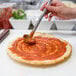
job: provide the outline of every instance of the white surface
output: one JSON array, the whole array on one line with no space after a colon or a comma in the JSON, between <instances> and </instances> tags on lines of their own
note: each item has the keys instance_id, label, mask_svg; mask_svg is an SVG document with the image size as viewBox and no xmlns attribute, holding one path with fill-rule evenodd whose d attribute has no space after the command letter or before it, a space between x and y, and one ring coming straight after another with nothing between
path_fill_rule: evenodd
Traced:
<instances>
[{"instance_id":1,"label":"white surface","mask_svg":"<svg viewBox=\"0 0 76 76\"><path fill-rule=\"evenodd\" d=\"M71 57L65 62L62 63L55 66L43 67L45 68L41 67L34 67L21 64L14 61L7 55L6 49L9 42L17 37L21 36L25 33L29 33L31 31L28 31L24 30L26 31L18 30L14 31L16 30L12 31L14 30L10 31L10 33L8 37L0 44L0 76L72 76L72 75L76 76L76 32L66 31L47 31L45 30L40 32L44 32L55 35L57 37L63 38L64 39L69 42L72 46L72 48L73 48Z\"/></svg>"},{"instance_id":2,"label":"white surface","mask_svg":"<svg viewBox=\"0 0 76 76\"><path fill-rule=\"evenodd\" d=\"M23 30L27 30L29 26L30 22L30 20L20 20L22 19L17 20L12 18L9 20L12 25L14 29Z\"/></svg>"},{"instance_id":3,"label":"white surface","mask_svg":"<svg viewBox=\"0 0 76 76\"><path fill-rule=\"evenodd\" d=\"M3 31L4 30L0 30L0 35Z\"/></svg>"},{"instance_id":4,"label":"white surface","mask_svg":"<svg viewBox=\"0 0 76 76\"><path fill-rule=\"evenodd\" d=\"M0 3L0 8L3 8L12 7L16 4L14 3L2 3L1 5Z\"/></svg>"},{"instance_id":5,"label":"white surface","mask_svg":"<svg viewBox=\"0 0 76 76\"><path fill-rule=\"evenodd\" d=\"M50 21L41 21L37 29L38 30L50 30L51 27L53 23L52 21L48 22ZM32 20L34 21L32 21L35 26L36 21Z\"/></svg>"},{"instance_id":6,"label":"white surface","mask_svg":"<svg viewBox=\"0 0 76 76\"><path fill-rule=\"evenodd\" d=\"M24 30L28 30L28 29L30 22L31 18L30 20L18 20L10 18L12 19L9 20L12 25L15 29ZM50 30L51 26L53 22L45 21L41 21L37 29L40 30ZM32 20L33 25L35 26L35 24L37 20Z\"/></svg>"},{"instance_id":7,"label":"white surface","mask_svg":"<svg viewBox=\"0 0 76 76\"><path fill-rule=\"evenodd\" d=\"M58 21L59 20L55 21L56 25L58 30L72 30L76 23L76 21L74 20L62 20Z\"/></svg>"}]
</instances>

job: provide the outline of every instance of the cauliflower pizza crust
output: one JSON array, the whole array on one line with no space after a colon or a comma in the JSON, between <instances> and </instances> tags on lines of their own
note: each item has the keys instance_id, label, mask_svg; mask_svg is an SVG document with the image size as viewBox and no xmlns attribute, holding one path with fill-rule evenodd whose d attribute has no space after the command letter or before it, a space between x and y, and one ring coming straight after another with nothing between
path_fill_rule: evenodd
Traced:
<instances>
[{"instance_id":1,"label":"cauliflower pizza crust","mask_svg":"<svg viewBox=\"0 0 76 76\"><path fill-rule=\"evenodd\" d=\"M71 55L72 49L71 45L66 41L62 39L55 38L55 37L49 34L44 33L36 32L34 36L35 41L36 39L36 44L32 45L26 45L28 44L24 43L23 38L18 38L15 40L9 43L7 50L8 55L15 60L20 62L29 64L38 65L47 65L56 64L63 61Z\"/></svg>"}]
</instances>

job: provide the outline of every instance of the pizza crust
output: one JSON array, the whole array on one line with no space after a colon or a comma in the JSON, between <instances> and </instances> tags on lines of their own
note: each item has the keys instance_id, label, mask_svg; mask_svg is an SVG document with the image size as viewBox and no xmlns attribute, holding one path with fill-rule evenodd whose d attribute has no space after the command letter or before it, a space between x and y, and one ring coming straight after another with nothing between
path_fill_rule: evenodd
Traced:
<instances>
[{"instance_id":1,"label":"pizza crust","mask_svg":"<svg viewBox=\"0 0 76 76\"><path fill-rule=\"evenodd\" d=\"M54 60L42 60L44 61L35 60L29 61L31 60L25 60L15 54L12 53L8 48L13 47L10 45L12 45L14 41L10 42L8 46L7 51L8 55L13 59L19 62L28 64L39 65L47 65L56 64L63 61L71 55L72 50L72 46L67 42L68 43L66 47L66 51L64 55ZM36 32L34 36L38 36L47 37L53 37L55 36L44 33L41 33L37 32L37 34ZM65 40L60 39L61 41L66 42Z\"/></svg>"}]
</instances>

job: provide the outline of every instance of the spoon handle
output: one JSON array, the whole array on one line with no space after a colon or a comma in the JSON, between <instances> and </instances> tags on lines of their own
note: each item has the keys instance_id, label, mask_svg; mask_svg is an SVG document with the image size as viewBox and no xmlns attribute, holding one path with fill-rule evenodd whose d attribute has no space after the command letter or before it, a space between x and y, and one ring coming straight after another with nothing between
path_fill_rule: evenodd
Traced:
<instances>
[{"instance_id":1,"label":"spoon handle","mask_svg":"<svg viewBox=\"0 0 76 76\"><path fill-rule=\"evenodd\" d=\"M47 11L46 8L43 10L43 12L40 16L37 22L36 23L34 28L30 34L31 38L34 34L34 33L39 25L42 19ZM53 0L49 0L47 4L48 5L50 5L52 1Z\"/></svg>"}]
</instances>

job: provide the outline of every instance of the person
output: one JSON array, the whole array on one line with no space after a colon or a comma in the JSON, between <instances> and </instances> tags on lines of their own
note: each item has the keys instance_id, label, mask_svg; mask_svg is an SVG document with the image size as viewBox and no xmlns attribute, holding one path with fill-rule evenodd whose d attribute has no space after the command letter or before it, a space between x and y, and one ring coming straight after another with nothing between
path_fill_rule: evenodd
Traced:
<instances>
[{"instance_id":1,"label":"person","mask_svg":"<svg viewBox=\"0 0 76 76\"><path fill-rule=\"evenodd\" d=\"M47 11L45 15L46 16L44 17L50 21L53 16L56 16L62 19L66 19L64 20L68 19L72 19L76 18L76 8L71 8L64 5L64 3L63 3L59 0L52 0L51 4L49 5L47 5L47 2L43 4L40 10L43 11L45 7L47 10Z\"/></svg>"}]
</instances>

